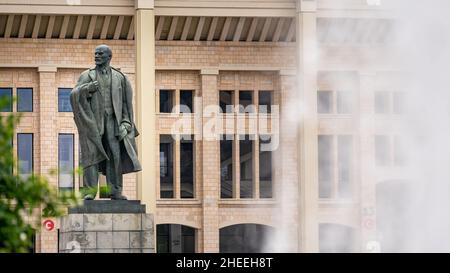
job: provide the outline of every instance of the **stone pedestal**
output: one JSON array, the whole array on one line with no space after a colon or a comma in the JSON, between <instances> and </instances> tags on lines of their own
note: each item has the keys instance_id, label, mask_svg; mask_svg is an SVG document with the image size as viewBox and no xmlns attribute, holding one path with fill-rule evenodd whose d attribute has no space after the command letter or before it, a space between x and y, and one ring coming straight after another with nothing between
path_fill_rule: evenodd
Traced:
<instances>
[{"instance_id":1,"label":"stone pedestal","mask_svg":"<svg viewBox=\"0 0 450 273\"><path fill-rule=\"evenodd\" d=\"M141 205L139 201L117 200L96 200L92 201L85 201L83 206L69 209L68 215L62 217L60 222L59 243L59 253L154 253L155 251L153 215L145 213L145 205Z\"/></svg>"}]
</instances>

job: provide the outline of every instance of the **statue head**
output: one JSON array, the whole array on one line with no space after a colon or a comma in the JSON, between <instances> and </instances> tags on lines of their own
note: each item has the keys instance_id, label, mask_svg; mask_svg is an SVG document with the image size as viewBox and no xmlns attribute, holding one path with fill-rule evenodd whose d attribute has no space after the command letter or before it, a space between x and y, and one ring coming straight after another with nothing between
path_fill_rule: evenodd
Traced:
<instances>
[{"instance_id":1,"label":"statue head","mask_svg":"<svg viewBox=\"0 0 450 273\"><path fill-rule=\"evenodd\" d=\"M109 46L105 45L100 45L96 47L95 52L95 64L98 66L102 67L109 66L110 62L112 58L112 52Z\"/></svg>"}]
</instances>

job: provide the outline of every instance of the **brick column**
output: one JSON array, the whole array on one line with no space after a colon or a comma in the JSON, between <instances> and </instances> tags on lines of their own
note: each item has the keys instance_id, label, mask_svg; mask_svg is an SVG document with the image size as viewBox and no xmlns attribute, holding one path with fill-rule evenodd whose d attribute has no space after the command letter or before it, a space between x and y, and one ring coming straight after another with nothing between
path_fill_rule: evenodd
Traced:
<instances>
[{"instance_id":1,"label":"brick column","mask_svg":"<svg viewBox=\"0 0 450 273\"><path fill-rule=\"evenodd\" d=\"M299 221L300 223L300 239L301 251L306 252L318 252L318 148L317 89L317 58L316 3L315 1L298 0L296 20L297 22L297 33L296 31L297 47L298 79L300 111L300 119L298 137L299 161L300 205Z\"/></svg>"},{"instance_id":2,"label":"brick column","mask_svg":"<svg viewBox=\"0 0 450 273\"><path fill-rule=\"evenodd\" d=\"M280 202L281 208L278 217L281 217L279 223L285 238L283 238L283 248L278 250L285 252L299 252L299 243L298 232L299 224L297 216L299 212L299 198L298 194L299 189L298 178L298 161L297 138L296 122L299 121L293 116L298 106L298 96L296 87L297 83L297 79L296 70L290 71L280 71L280 106L279 146L276 159L274 162L274 167L277 179L275 183L276 193L276 199Z\"/></svg>"},{"instance_id":3,"label":"brick column","mask_svg":"<svg viewBox=\"0 0 450 273\"><path fill-rule=\"evenodd\" d=\"M57 174L58 162L58 136L57 125L58 103L58 99L56 81L56 74L57 68L50 66L42 66L38 68L39 76L39 137L40 142L35 144L39 146L40 154L40 174L46 177L51 185L58 188L58 178ZM57 252L57 230L49 231L43 229L39 236L41 246L40 251L44 253L51 252Z\"/></svg>"},{"instance_id":4,"label":"brick column","mask_svg":"<svg viewBox=\"0 0 450 273\"><path fill-rule=\"evenodd\" d=\"M143 170L137 173L137 197L142 203L146 205L147 213L155 213L156 207L156 176L156 159L158 155L157 150L155 123L156 123L155 112L156 107L155 90L155 36L153 31L155 27L154 4L154 0L135 0L135 6L136 10L135 17L136 70L136 124L141 134L137 139L138 151L139 159Z\"/></svg>"},{"instance_id":5,"label":"brick column","mask_svg":"<svg viewBox=\"0 0 450 273\"><path fill-rule=\"evenodd\" d=\"M361 205L361 251L375 251L375 249L367 249L367 247L374 248L366 243L372 241L376 241L376 193L374 143L375 122L374 119L374 95L375 73L360 73L359 112L359 145L360 149L359 153L360 157L359 163L360 167L359 179L356 181L360 181Z\"/></svg>"},{"instance_id":6,"label":"brick column","mask_svg":"<svg viewBox=\"0 0 450 273\"><path fill-rule=\"evenodd\" d=\"M220 175L219 158L220 148L219 141L210 135L204 135L202 139L202 158L208 160L202 160L203 201L203 251L206 253L219 252L219 225L218 204L218 200L220 193ZM213 118L217 118L214 116L208 117L206 113L204 112L205 108L211 105L219 105L218 100L218 70L201 70L201 83L203 106L203 126Z\"/></svg>"}]
</instances>

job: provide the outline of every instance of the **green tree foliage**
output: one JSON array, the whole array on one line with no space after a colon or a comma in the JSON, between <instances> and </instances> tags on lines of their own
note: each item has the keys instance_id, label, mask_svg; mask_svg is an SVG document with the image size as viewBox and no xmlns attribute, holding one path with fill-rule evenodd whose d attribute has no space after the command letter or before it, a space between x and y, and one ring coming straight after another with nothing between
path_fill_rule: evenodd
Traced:
<instances>
[{"instance_id":1,"label":"green tree foliage","mask_svg":"<svg viewBox=\"0 0 450 273\"><path fill-rule=\"evenodd\" d=\"M12 145L15 125L19 123L20 119L20 114L10 113L0 113L0 252L28 252L32 244L31 238L36 230L40 229L42 217L55 217L62 216L68 206L78 205L79 199L73 192L64 192L58 193L57 189L49 184L46 178L38 175L33 175L25 178L18 175L13 174L13 170L15 163ZM9 102L4 99L0 98L0 110Z\"/></svg>"}]
</instances>

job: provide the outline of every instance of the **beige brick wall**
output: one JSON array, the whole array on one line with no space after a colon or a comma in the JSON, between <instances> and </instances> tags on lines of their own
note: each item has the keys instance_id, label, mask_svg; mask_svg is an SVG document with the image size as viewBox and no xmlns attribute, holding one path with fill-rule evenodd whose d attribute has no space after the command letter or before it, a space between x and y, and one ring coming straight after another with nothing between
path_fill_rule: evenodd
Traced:
<instances>
[{"instance_id":1,"label":"beige brick wall","mask_svg":"<svg viewBox=\"0 0 450 273\"><path fill-rule=\"evenodd\" d=\"M96 45L103 43L110 45L113 51L113 66L124 68L134 87L134 41L100 41L44 39L3 39L0 44L0 86L5 87L34 87L34 113L25 113L21 123L17 128L18 132L34 132L34 170L39 173L48 174L50 170L57 168L58 133L72 133L77 135L72 113L59 113L57 109L57 87L73 88L82 70L93 66L93 51ZM157 42L156 51L156 89L193 90L196 97L202 100L204 105L218 103L218 90L274 90L274 100L277 105L281 100L279 89L279 76L277 72L239 71L243 70L286 69L294 67L293 44L273 44L250 46L237 43L209 42ZM255 223L274 225L271 213L276 204L270 203L263 206L251 204L258 201L247 200L245 205L240 204L238 200L236 205L222 204L220 200L219 161L219 146L217 141L195 141L195 198L191 200L158 200L157 205L156 224L170 223L187 225L197 229L197 251L217 252L219 248L219 228L232 224L247 223ZM43 231L38 238L39 252L53 252L57 250L57 233ZM156 139L161 134L171 134L171 128L177 117L172 117L168 114L157 114L156 126L157 132ZM135 174L125 176L124 185L124 193L131 199L136 198ZM218 75L201 75L200 69L210 68L231 69L231 71L220 70ZM56 72L38 72L37 66L48 65L57 67ZM78 140L75 136L75 164L78 165ZM57 186L57 177L50 177L51 184ZM77 176L74 182L77 188L80 182ZM159 154L156 154L157 163L159 166ZM160 98L156 97L157 109Z\"/></svg>"}]
</instances>

